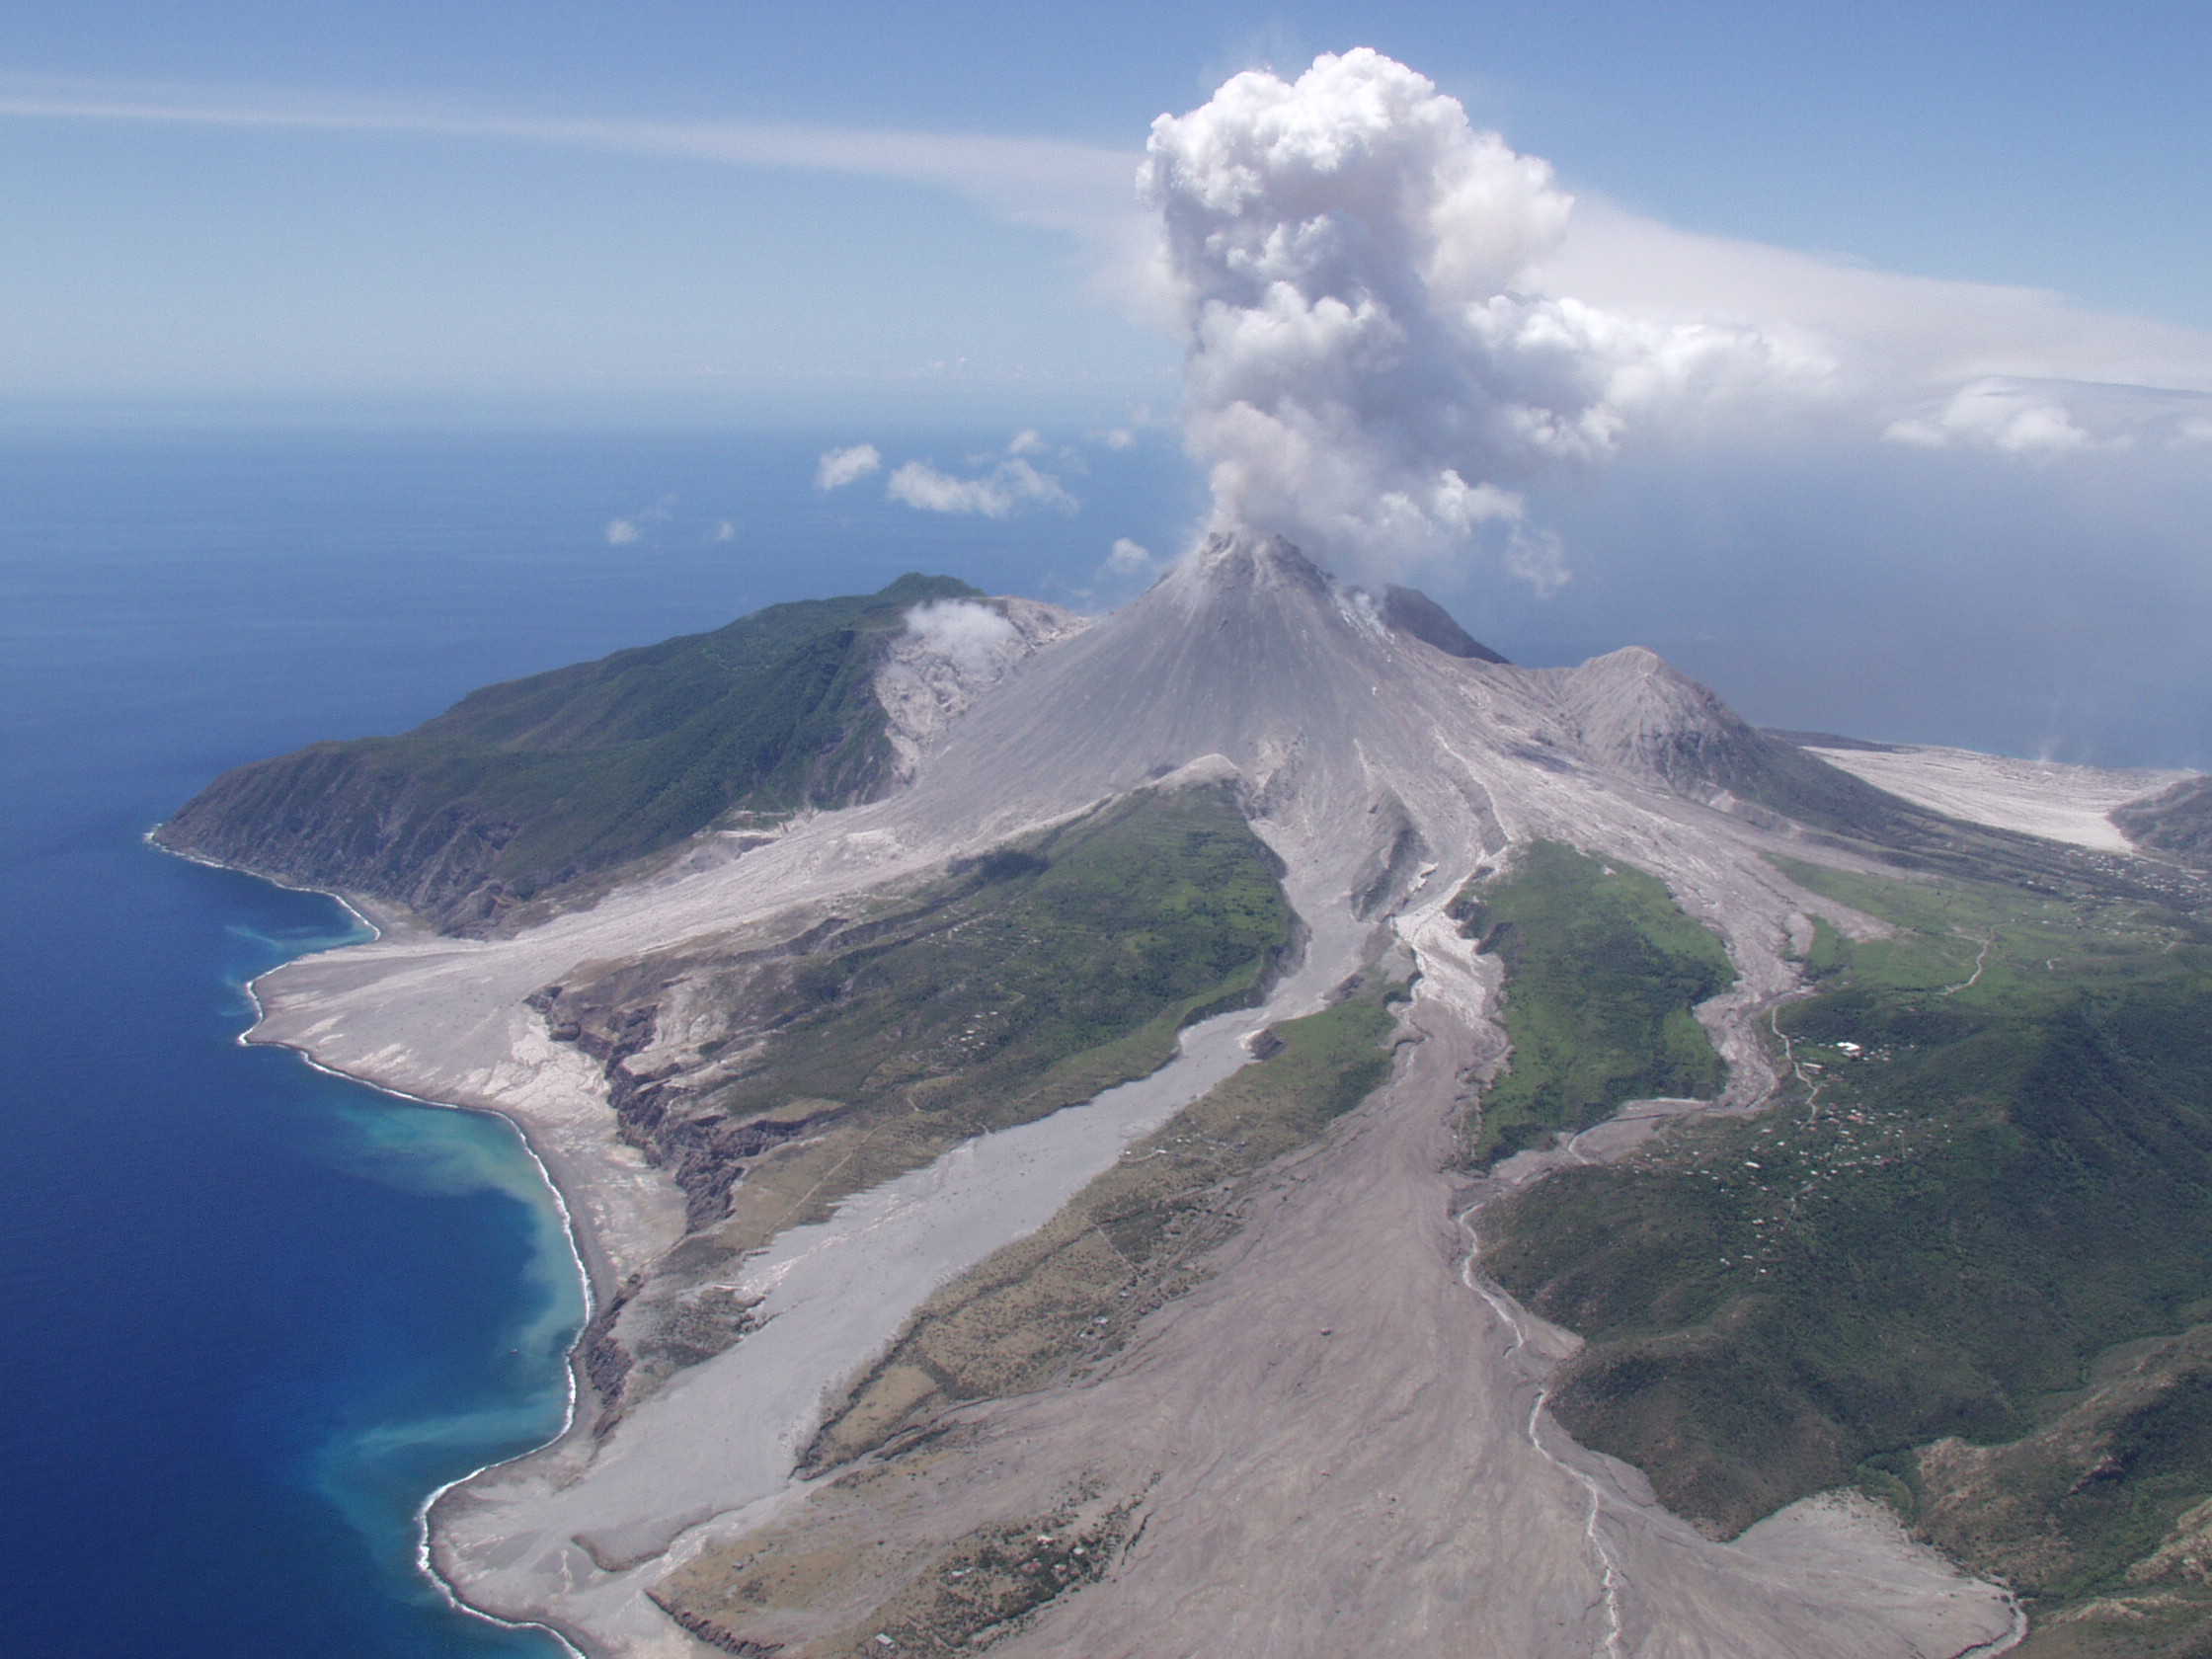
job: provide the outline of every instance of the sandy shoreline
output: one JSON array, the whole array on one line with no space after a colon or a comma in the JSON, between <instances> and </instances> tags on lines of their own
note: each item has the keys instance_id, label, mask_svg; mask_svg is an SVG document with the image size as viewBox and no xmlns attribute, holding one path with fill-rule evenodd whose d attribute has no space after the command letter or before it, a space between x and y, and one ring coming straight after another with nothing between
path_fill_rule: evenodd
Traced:
<instances>
[{"instance_id":1,"label":"sandy shoreline","mask_svg":"<svg viewBox=\"0 0 2212 1659\"><path fill-rule=\"evenodd\" d=\"M611 1295L612 1267L598 1241L579 1221L569 1190L583 1179L558 1149L541 1144L528 1120L498 1107L433 1099L325 1064L303 1045L256 1036L267 1015L258 986L296 958L264 971L240 987L251 1008L251 1023L236 1035L238 1045L287 1050L311 1069L419 1106L495 1117L513 1129L546 1188L582 1291L583 1317L563 1359L568 1393L561 1426L539 1446L474 1467L433 1489L417 1504L415 1560L424 1578L455 1612L501 1628L539 1630L576 1659L588 1659L586 1652L555 1627L542 1621L508 1620L470 1605L435 1566L431 1540L431 1513L444 1495L494 1469L556 1448L579 1428L580 1403L591 1383L584 1373L583 1339L596 1313ZM334 901L367 931L367 938L324 948L333 951L377 941L412 919L372 901L297 883L163 845L149 829L141 837L149 847L187 862L250 877L286 891L311 894Z\"/></svg>"},{"instance_id":2,"label":"sandy shoreline","mask_svg":"<svg viewBox=\"0 0 2212 1659\"><path fill-rule=\"evenodd\" d=\"M585 1179L558 1150L540 1142L527 1119L497 1107L433 1099L329 1066L298 1044L254 1035L263 1020L262 1002L254 989L262 975L243 988L253 1003L255 1020L236 1040L243 1046L264 1046L288 1051L312 1069L420 1106L495 1117L512 1128L543 1182L568 1246L569 1259L582 1289L583 1315L563 1357L566 1399L561 1425L540 1444L473 1467L433 1489L421 1499L415 1510L415 1562L424 1578L455 1612L501 1628L534 1630L545 1634L576 1659L592 1657L561 1629L542 1620L508 1619L472 1605L437 1567L433 1537L433 1512L447 1495L496 1470L554 1451L585 1429L580 1404L592 1386L586 1372L585 1340L599 1309L614 1296L614 1269L600 1243L581 1222L568 1194ZM383 930L343 894L277 883L294 891L319 893L336 901L382 936Z\"/></svg>"},{"instance_id":3,"label":"sandy shoreline","mask_svg":"<svg viewBox=\"0 0 2212 1659\"><path fill-rule=\"evenodd\" d=\"M579 1656L615 1652L583 1627L525 1615L522 1608L494 1612L470 1599L493 1586L477 1583L483 1574L447 1570L461 1559L453 1535L461 1513L478 1508L483 1495L550 1463L571 1476L594 1465L610 1448L592 1438L585 1340L596 1312L607 1305L639 1259L638 1239L630 1228L613 1247L591 1223L609 1171L584 1165L541 1116L494 1098L481 1088L455 1088L443 1097L396 1082L382 1066L331 1058L324 1032L299 1030L292 999L263 983L307 963L336 961L378 942L441 944L405 913L343 894L277 881L292 891L315 892L339 902L372 936L316 952L267 970L245 986L255 1018L238 1042L288 1050L317 1071L370 1087L392 1098L440 1109L486 1113L512 1125L547 1186L585 1293L586 1312L564 1360L569 1398L562 1427L536 1448L481 1465L429 1493L418 1509L417 1564L443 1599L459 1610L504 1627L544 1629ZM1291 973L1264 1008L1237 1010L1190 1029L1169 1065L1093 1102L1022 1128L981 1138L993 1146L1006 1142L1024 1172L1012 1189L1028 1193L1030 1202L1009 1206L1001 1196L986 1206L995 1228L1013 1237L1043 1224L1068 1194L1115 1155L1113 1147L1149 1129L1249 1058L1245 1043L1252 1030L1286 1014L1292 1002L1318 1004L1347 953L1357 949L1350 929L1321 960L1309 951L1302 970ZM843 1332L852 1321L843 1304L872 1302L849 1286L825 1302L819 1287L813 1294L818 1308L804 1317L786 1313L770 1329L784 1337L829 1315L834 1329L829 1349L796 1367L806 1388L824 1391L841 1382L860 1356L877 1351L931 1289L1003 1241L994 1234L979 1243L955 1220L950 1253L898 1290L873 1315L882 1330ZM839 1228L880 1240L886 1219L943 1210L941 1195L917 1207L898 1196L906 1184L935 1184L990 1148L971 1142L913 1174L844 1200L830 1222L797 1229L751 1265L779 1282L796 1262L819 1278L824 1242L836 1246ZM618 1573L623 1600L636 1610L644 1583L666 1564L649 1556L643 1573ZM710 1505L717 1513L750 1508L786 1491L788 1457L778 1464L772 1485L736 1506ZM1066 1151L1042 1154L1068 1167L1040 1182L1039 1153L1017 1149L1031 1142L1069 1145ZM614 1119L599 1085L587 1105L604 1139L613 1139ZM711 1362L687 1373L675 1394L698 1390ZM979 1170L955 1176L956 1187L990 1187ZM772 1367L771 1355L742 1356L733 1351L717 1358ZM266 880L259 872L196 857L194 861ZM646 1424L625 1424L634 1433L616 1439L647 1440ZM1107 1108L1108 1095L1131 1095L1130 1107ZM942 1256L942 1244L921 1250L923 1262ZM657 1470L648 1484L660 1486L668 1477ZM716 1391L727 1396L733 1385L726 1381Z\"/></svg>"}]
</instances>

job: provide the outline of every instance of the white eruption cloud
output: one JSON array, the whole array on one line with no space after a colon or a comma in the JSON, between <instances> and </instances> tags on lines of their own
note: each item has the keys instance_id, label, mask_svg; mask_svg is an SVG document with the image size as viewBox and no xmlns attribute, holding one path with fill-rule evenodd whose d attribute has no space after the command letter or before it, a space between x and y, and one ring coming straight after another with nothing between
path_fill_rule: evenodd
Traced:
<instances>
[{"instance_id":1,"label":"white eruption cloud","mask_svg":"<svg viewBox=\"0 0 2212 1659\"><path fill-rule=\"evenodd\" d=\"M906 614L907 628L928 652L948 660L970 673L982 673L997 666L1001 657L1017 639L1018 629L993 607L970 599L936 600L910 608Z\"/></svg>"},{"instance_id":2,"label":"white eruption cloud","mask_svg":"<svg viewBox=\"0 0 2212 1659\"><path fill-rule=\"evenodd\" d=\"M1532 519L1519 485L1556 468L1603 461L1640 411L1685 399L1705 401L1828 371L1819 355L1735 324L1657 324L1524 290L1530 273L1561 244L1573 206L1542 160L1514 153L1498 135L1471 128L1461 106L1406 67L1366 48L1318 59L1295 84L1256 70L1233 77L1199 111L1155 121L1140 187L1161 221L1161 269L1186 333L1186 442L1211 469L1217 527L1279 532L1318 555L1376 575L1480 544L1542 592L1565 580L1558 547Z\"/></svg>"},{"instance_id":3,"label":"white eruption cloud","mask_svg":"<svg viewBox=\"0 0 2212 1659\"><path fill-rule=\"evenodd\" d=\"M985 474L967 478L947 474L922 461L908 461L893 471L886 484L889 498L924 512L1002 518L1024 507L1037 506L1072 513L1078 505L1054 475L1042 472L1018 455L1000 461Z\"/></svg>"},{"instance_id":4,"label":"white eruption cloud","mask_svg":"<svg viewBox=\"0 0 2212 1659\"><path fill-rule=\"evenodd\" d=\"M819 459L816 471L816 488L823 493L839 489L877 472L882 466L882 455L873 443L861 443L827 451Z\"/></svg>"}]
</instances>

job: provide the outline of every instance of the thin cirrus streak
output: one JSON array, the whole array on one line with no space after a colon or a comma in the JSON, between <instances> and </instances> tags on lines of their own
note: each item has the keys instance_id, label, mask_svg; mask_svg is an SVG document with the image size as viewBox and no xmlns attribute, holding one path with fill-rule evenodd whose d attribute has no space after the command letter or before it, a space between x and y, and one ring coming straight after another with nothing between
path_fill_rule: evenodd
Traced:
<instances>
[{"instance_id":1,"label":"thin cirrus streak","mask_svg":"<svg viewBox=\"0 0 2212 1659\"><path fill-rule=\"evenodd\" d=\"M210 91L96 88L74 85L24 87L0 91L0 118L423 136L559 145L747 166L807 169L890 178L951 190L1015 222L1073 232L1093 241L1121 242L1143 221L1134 191L1139 154L1049 138L767 123L524 117L332 104L308 106Z\"/></svg>"},{"instance_id":2,"label":"thin cirrus streak","mask_svg":"<svg viewBox=\"0 0 2212 1659\"><path fill-rule=\"evenodd\" d=\"M2033 459L2136 445L2200 452L2212 441L2212 334L2185 326L2097 312L2041 289L1897 274L1742 239L1683 231L1583 196L1556 246L1523 277L1530 292L1600 307L1692 344L1715 332L1754 331L1805 359L1826 361L1827 418L1907 445L1980 447ZM0 118L408 136L556 146L749 167L800 169L892 179L949 192L1007 221L1064 232L1090 246L1101 288L1155 322L1173 326L1157 259L1159 223L1138 198L1139 153L1049 137L727 121L537 117L429 109L266 90L124 84L20 76L0 77Z\"/></svg>"}]
</instances>

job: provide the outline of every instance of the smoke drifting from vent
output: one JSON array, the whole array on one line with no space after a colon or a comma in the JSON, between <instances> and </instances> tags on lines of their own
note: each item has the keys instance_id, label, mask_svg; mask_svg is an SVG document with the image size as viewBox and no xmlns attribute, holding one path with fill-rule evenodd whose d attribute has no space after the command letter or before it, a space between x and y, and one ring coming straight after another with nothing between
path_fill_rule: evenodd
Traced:
<instances>
[{"instance_id":1,"label":"smoke drifting from vent","mask_svg":"<svg viewBox=\"0 0 2212 1659\"><path fill-rule=\"evenodd\" d=\"M923 648L952 662L970 672L982 672L1018 640L1019 632L996 608L970 599L935 600L909 609L905 618L908 630L923 643Z\"/></svg>"},{"instance_id":2,"label":"smoke drifting from vent","mask_svg":"<svg viewBox=\"0 0 2212 1659\"><path fill-rule=\"evenodd\" d=\"M1234 76L1199 111L1154 121L1140 187L1161 220L1160 260L1186 331L1186 442L1211 469L1216 529L1279 532L1320 557L1372 578L1479 547L1542 592L1566 580L1556 543L1532 521L1520 486L1549 470L1603 461L1640 408L1824 370L1749 329L1654 324L1521 290L1530 271L1558 248L1573 206L1545 164L1469 125L1462 108L1414 71L1367 48L1320 58L1293 84L1259 70Z\"/></svg>"}]
</instances>

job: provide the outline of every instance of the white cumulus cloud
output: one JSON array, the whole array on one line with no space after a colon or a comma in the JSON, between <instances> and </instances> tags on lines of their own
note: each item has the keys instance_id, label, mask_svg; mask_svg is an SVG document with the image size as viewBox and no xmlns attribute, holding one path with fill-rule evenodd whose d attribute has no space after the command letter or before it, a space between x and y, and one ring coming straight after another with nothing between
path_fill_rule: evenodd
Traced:
<instances>
[{"instance_id":1,"label":"white cumulus cloud","mask_svg":"<svg viewBox=\"0 0 2212 1659\"><path fill-rule=\"evenodd\" d=\"M1983 448L2014 455L2048 457L2097 445L2098 440L2077 424L2067 408L2053 398L1996 378L1984 378L1960 387L1937 412L1899 419L1887 428L1884 434L1890 440L1936 448L1958 445ZM2125 436L2109 441L2125 444Z\"/></svg>"},{"instance_id":2,"label":"white cumulus cloud","mask_svg":"<svg viewBox=\"0 0 2212 1659\"><path fill-rule=\"evenodd\" d=\"M650 527L666 523L672 517L677 498L672 495L664 497L642 510L610 519L605 526L604 535L609 545L620 546L635 544L646 538Z\"/></svg>"},{"instance_id":3,"label":"white cumulus cloud","mask_svg":"<svg viewBox=\"0 0 2212 1659\"><path fill-rule=\"evenodd\" d=\"M966 478L947 474L922 461L909 461L897 468L887 481L887 496L921 511L1001 518L1026 506L1044 506L1070 513L1079 505L1055 476L1040 471L1018 456L997 463L988 473Z\"/></svg>"},{"instance_id":4,"label":"white cumulus cloud","mask_svg":"<svg viewBox=\"0 0 2212 1659\"><path fill-rule=\"evenodd\" d=\"M1153 568L1154 560L1146 548L1130 538L1124 537L1115 539L1104 565L1104 572L1124 578L1145 574Z\"/></svg>"},{"instance_id":5,"label":"white cumulus cloud","mask_svg":"<svg viewBox=\"0 0 2212 1659\"><path fill-rule=\"evenodd\" d=\"M970 673L981 673L994 667L1017 638L1016 627L993 607L971 599L935 600L909 609L906 614L907 628L927 650L950 661Z\"/></svg>"},{"instance_id":6,"label":"white cumulus cloud","mask_svg":"<svg viewBox=\"0 0 2212 1659\"><path fill-rule=\"evenodd\" d=\"M1532 524L1517 485L1553 468L1605 459L1630 420L1653 407L1725 398L1781 381L1821 378L1828 366L1818 354L1742 324L1653 322L1527 291L1527 276L1561 244L1573 206L1545 164L1469 125L1462 106L1405 66L1366 48L1320 58L1293 84L1260 70L1234 76L1198 112L1155 120L1140 186L1161 220L1160 273L1186 334L1186 443L1210 467L1217 526L1280 532L1321 557L1375 574L1482 543L1512 572L1547 592L1565 578L1557 543Z\"/></svg>"},{"instance_id":7,"label":"white cumulus cloud","mask_svg":"<svg viewBox=\"0 0 2212 1659\"><path fill-rule=\"evenodd\" d=\"M882 465L882 454L871 442L827 450L818 460L815 479L817 490L827 492L844 487L876 472Z\"/></svg>"}]
</instances>

